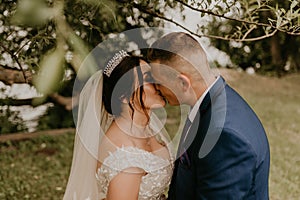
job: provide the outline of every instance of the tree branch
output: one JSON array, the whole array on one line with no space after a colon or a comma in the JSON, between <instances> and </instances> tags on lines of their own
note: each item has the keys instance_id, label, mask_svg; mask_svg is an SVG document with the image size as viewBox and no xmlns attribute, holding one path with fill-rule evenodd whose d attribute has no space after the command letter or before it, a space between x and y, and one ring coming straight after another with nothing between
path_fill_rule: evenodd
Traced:
<instances>
[{"instance_id":1,"label":"tree branch","mask_svg":"<svg viewBox=\"0 0 300 200\"><path fill-rule=\"evenodd\" d=\"M299 36L300 35L300 31L299 33L291 32L288 31L280 28L282 26L286 25L288 22L284 24L283 23L280 27L276 28L280 31L293 36Z\"/></svg>"},{"instance_id":2,"label":"tree branch","mask_svg":"<svg viewBox=\"0 0 300 200\"><path fill-rule=\"evenodd\" d=\"M200 9L196 8L192 6L187 3L183 2L179 0L173 0L175 1L182 4L183 5L191 9L192 10L203 13L211 15L222 18L233 21L235 21L243 23L250 24L254 25L267 27L271 25L269 24L261 23L257 22L253 22L241 19L234 18L225 16L225 14L219 14L208 10Z\"/></svg>"},{"instance_id":3,"label":"tree branch","mask_svg":"<svg viewBox=\"0 0 300 200\"><path fill-rule=\"evenodd\" d=\"M251 27L244 35L242 39L243 39L243 40L247 38L247 36L257 27L255 25Z\"/></svg>"},{"instance_id":4,"label":"tree branch","mask_svg":"<svg viewBox=\"0 0 300 200\"><path fill-rule=\"evenodd\" d=\"M7 85L11 85L15 83L26 83L30 84L32 81L32 73L29 71L22 71L15 69L8 69L10 68L0 66L0 81L1 81ZM25 78L25 79L23 78L24 76Z\"/></svg>"},{"instance_id":5,"label":"tree branch","mask_svg":"<svg viewBox=\"0 0 300 200\"><path fill-rule=\"evenodd\" d=\"M161 14L159 14L139 5L140 4L133 3L134 6L141 11L154 17L156 17L162 19L171 23L185 30L192 35L199 37L205 37L210 38L223 40L228 41L247 42L255 41L264 39L273 36L278 30L276 29L272 32L269 34L264 35L253 38L244 38L240 39L234 38L229 38L221 36L211 35L203 34L199 34L192 31L172 19L168 18Z\"/></svg>"},{"instance_id":6,"label":"tree branch","mask_svg":"<svg viewBox=\"0 0 300 200\"><path fill-rule=\"evenodd\" d=\"M67 97L62 96L57 93L56 93L49 95L52 100L57 103L65 107L65 109L69 111L71 110L78 105L78 100L79 96Z\"/></svg>"},{"instance_id":7,"label":"tree branch","mask_svg":"<svg viewBox=\"0 0 300 200\"><path fill-rule=\"evenodd\" d=\"M8 49L1 43L0 42L1 47L8 53L10 54L13 59L15 59L15 60L17 63L20 69L20 70L22 73L24 80L25 83L28 83L28 81L26 77L25 72L22 66L19 61L18 57Z\"/></svg>"},{"instance_id":8,"label":"tree branch","mask_svg":"<svg viewBox=\"0 0 300 200\"><path fill-rule=\"evenodd\" d=\"M203 13L218 17L233 21L235 21L251 25L253 25L265 27L271 27L278 30L278 31L286 33L290 35L294 35L295 36L300 35L300 33L291 32L280 28L281 27L287 24L287 23L284 24L279 27L277 27L275 26L271 23L269 24L257 22L253 22L246 20L229 17L225 16L225 14L219 14L208 10L200 9L196 8L192 6L187 3L183 2L180 0L173 0L187 7L192 10ZM245 36L242 38L246 38ZM248 32L247 36L249 34Z\"/></svg>"}]
</instances>

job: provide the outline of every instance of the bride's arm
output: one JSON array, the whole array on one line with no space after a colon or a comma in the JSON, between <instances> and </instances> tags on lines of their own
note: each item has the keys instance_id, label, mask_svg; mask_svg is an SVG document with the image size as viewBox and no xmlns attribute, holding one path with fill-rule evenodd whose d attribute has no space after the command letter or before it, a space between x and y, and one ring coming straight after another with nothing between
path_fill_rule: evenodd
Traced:
<instances>
[{"instance_id":1,"label":"bride's arm","mask_svg":"<svg viewBox=\"0 0 300 200\"><path fill-rule=\"evenodd\" d=\"M145 172L139 168L130 168L121 172L113 178L109 184L106 200L137 200L138 198L141 180L142 176L144 176Z\"/></svg>"}]
</instances>

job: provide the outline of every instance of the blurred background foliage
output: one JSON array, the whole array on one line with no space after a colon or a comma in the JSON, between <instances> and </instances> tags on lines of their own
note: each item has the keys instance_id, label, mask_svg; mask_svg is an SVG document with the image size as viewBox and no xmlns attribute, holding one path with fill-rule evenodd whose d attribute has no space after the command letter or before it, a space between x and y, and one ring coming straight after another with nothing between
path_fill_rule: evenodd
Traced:
<instances>
[{"instance_id":1,"label":"blurred background foliage","mask_svg":"<svg viewBox=\"0 0 300 200\"><path fill-rule=\"evenodd\" d=\"M17 132L21 130L24 131L28 130L27 129L26 125L23 120L19 115L19 112L17 111L12 110L9 106L4 107L6 108L0 110L0 134L10 133L13 132Z\"/></svg>"},{"instance_id":2,"label":"blurred background foliage","mask_svg":"<svg viewBox=\"0 0 300 200\"><path fill-rule=\"evenodd\" d=\"M73 87L78 70L85 58L96 45L105 40L111 35L135 28L144 27L164 27L170 24L180 27L197 38L208 38L210 44L229 55L232 63L225 66L215 60L215 65L221 67L245 69L251 68L254 72L271 77L251 76L233 71L231 76L224 76L245 98L259 115L267 131L271 149L271 155L270 199L298 199L299 195L299 119L299 85L300 53L300 0L169 0L165 1L157 0L146 1L142 0L131 1L127 0L0 0L0 130L0 134L72 127L74 123L71 110L76 110L76 96L72 96ZM29 140L0 142L0 199L60 199L64 192L72 156L74 132L57 137L43 136ZM29 130L27 121L22 116L22 110L30 108L36 109L45 106L45 111L35 119L37 123ZM173 133L179 123L176 108L170 108L171 117L167 129ZM16 85L29 87L26 97L10 94ZM188 16L191 11L195 14L193 18L197 23L193 29L188 26ZM141 42L145 39L135 34L130 40ZM94 61L90 60L88 71L93 71Z\"/></svg>"},{"instance_id":3,"label":"blurred background foliage","mask_svg":"<svg viewBox=\"0 0 300 200\"><path fill-rule=\"evenodd\" d=\"M211 39L212 45L223 51L227 52L234 64L244 69L252 67L259 73L265 75L277 76L279 77L291 73L299 72L300 68L300 44L300 38L298 34L291 34L284 31L277 31L270 37L262 40L241 42L237 41L224 42L223 40ZM265 9L258 12L256 16L253 17L255 22L257 18L261 22L266 24L271 23L283 23L284 18L279 16L285 13L288 13L286 17L290 16L290 18L295 17L291 22L296 26L298 25L297 30L299 30L299 2L296 6L296 1L288 1L274 0L269 2ZM208 31L212 34L218 32L224 35L242 34L239 31L241 28L238 21L228 21L225 26L223 21L214 18L208 27ZM261 36L265 32L269 33L272 28L269 26L249 32L248 36L253 38ZM252 10L258 9L255 1L248 1L246 6L242 7L242 12L246 14ZM277 21L269 20L276 18L277 16ZM297 6L298 10L293 9Z\"/></svg>"},{"instance_id":4,"label":"blurred background foliage","mask_svg":"<svg viewBox=\"0 0 300 200\"><path fill-rule=\"evenodd\" d=\"M47 110L37 121L37 129L50 129L74 126L71 110L76 108L76 96L72 96L72 91L75 78L81 64L92 49L111 35L135 28L144 27L163 27L167 24L172 24L180 27L194 36L209 38L210 44L227 53L231 59L231 64L225 66L245 69L250 68L257 72L265 75L280 76L298 71L300 67L299 55L300 13L299 0L289 0L285 1L275 0L171 0L164 1L156 0L145 1L139 0L133 1L121 0L12 0L0 0L0 52L0 80L6 86L11 86L15 84L29 84L37 92L31 96L25 99L3 95L0 100L1 110L5 110L7 105L12 107L28 105L35 107L46 104ZM198 22L194 30L186 25L185 13L196 12L194 20ZM6 132L24 131L26 126L17 126L19 129L5 128ZM87 65L90 71L95 70L95 62L92 58ZM131 40L140 42L144 40L141 36L133 36ZM215 66L222 66L217 61ZM175 11L177 16L173 17Z\"/></svg>"},{"instance_id":5,"label":"blurred background foliage","mask_svg":"<svg viewBox=\"0 0 300 200\"><path fill-rule=\"evenodd\" d=\"M35 106L51 102L50 106L44 114L39 120L37 129L50 129L68 127L74 127L71 109L73 108L71 103L72 91L76 73L82 62L91 50L111 33L118 33L130 29L143 26L159 26L160 22L152 17L146 16L142 16L130 3L113 1L73 0L58 1L52 0L45 1L41 0L23 0L17 1L5 0L0 3L1 37L1 53L0 57L1 61L0 65L2 73L9 69L15 70L7 73L15 72L15 76L11 78L10 82L6 81L7 86L18 83L27 83L34 86L42 97L37 98L33 97L23 104ZM12 132L21 131L25 129L19 129L5 128L6 132ZM16 102L9 102L5 101L1 105L11 104L14 105L20 105ZM131 18L130 23L126 20L129 16ZM60 98L66 101L60 101L59 98ZM6 75L3 79L7 79Z\"/></svg>"}]
</instances>

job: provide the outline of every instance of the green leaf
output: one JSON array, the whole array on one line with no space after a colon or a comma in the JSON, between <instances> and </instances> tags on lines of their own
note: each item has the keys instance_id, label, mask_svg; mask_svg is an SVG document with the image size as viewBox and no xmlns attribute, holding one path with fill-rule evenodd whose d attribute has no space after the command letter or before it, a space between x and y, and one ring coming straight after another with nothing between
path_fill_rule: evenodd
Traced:
<instances>
[{"instance_id":1,"label":"green leaf","mask_svg":"<svg viewBox=\"0 0 300 200\"><path fill-rule=\"evenodd\" d=\"M217 5L219 4L215 5L215 10L216 8L218 12L219 11L221 14L223 12L223 8L219 5Z\"/></svg>"},{"instance_id":2,"label":"green leaf","mask_svg":"<svg viewBox=\"0 0 300 200\"><path fill-rule=\"evenodd\" d=\"M56 7L50 7L44 2L46 1L36 0L20 0L17 7L16 11L11 21L13 24L22 25L35 26L39 26L44 24L49 20L51 19L57 14L58 10Z\"/></svg>"},{"instance_id":3,"label":"green leaf","mask_svg":"<svg viewBox=\"0 0 300 200\"><path fill-rule=\"evenodd\" d=\"M257 3L258 7L261 7L261 0L257 0Z\"/></svg>"},{"instance_id":4,"label":"green leaf","mask_svg":"<svg viewBox=\"0 0 300 200\"><path fill-rule=\"evenodd\" d=\"M283 8L280 8L280 14L285 14L286 12L287 11Z\"/></svg>"},{"instance_id":5,"label":"green leaf","mask_svg":"<svg viewBox=\"0 0 300 200\"><path fill-rule=\"evenodd\" d=\"M296 7L299 3L299 0L295 0L291 3L290 8L291 10Z\"/></svg>"},{"instance_id":6,"label":"green leaf","mask_svg":"<svg viewBox=\"0 0 300 200\"><path fill-rule=\"evenodd\" d=\"M41 61L40 68L38 75L35 77L33 82L38 92L42 93L43 94L49 94L53 92L57 89L58 85L61 80L63 71L64 57L64 50L61 48L55 48L57 49L53 50L45 55Z\"/></svg>"},{"instance_id":7,"label":"green leaf","mask_svg":"<svg viewBox=\"0 0 300 200\"><path fill-rule=\"evenodd\" d=\"M76 71L80 79L83 78L83 79L91 74L95 73L98 70L97 65L95 60L92 55L89 55L89 50L87 46L84 42L80 37L73 33L69 35L69 43L73 49L74 57L71 62L71 63L73 67ZM81 73L78 73L79 69Z\"/></svg>"},{"instance_id":8,"label":"green leaf","mask_svg":"<svg viewBox=\"0 0 300 200\"><path fill-rule=\"evenodd\" d=\"M282 22L282 18L278 16L278 18L276 22L276 28L279 28L280 27Z\"/></svg>"}]
</instances>

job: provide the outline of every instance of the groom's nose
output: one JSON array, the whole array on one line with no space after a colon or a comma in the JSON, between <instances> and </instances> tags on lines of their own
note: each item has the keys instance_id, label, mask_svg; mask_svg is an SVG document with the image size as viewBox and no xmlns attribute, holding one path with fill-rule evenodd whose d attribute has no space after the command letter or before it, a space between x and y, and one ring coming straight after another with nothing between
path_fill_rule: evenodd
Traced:
<instances>
[{"instance_id":1,"label":"groom's nose","mask_svg":"<svg viewBox=\"0 0 300 200\"><path fill-rule=\"evenodd\" d=\"M155 89L155 90L159 91L159 87L157 83L153 83L153 85Z\"/></svg>"},{"instance_id":2,"label":"groom's nose","mask_svg":"<svg viewBox=\"0 0 300 200\"><path fill-rule=\"evenodd\" d=\"M159 84L155 84L155 86L154 86L156 91L157 91L160 96L164 97L164 96L161 89L163 87Z\"/></svg>"},{"instance_id":3,"label":"groom's nose","mask_svg":"<svg viewBox=\"0 0 300 200\"><path fill-rule=\"evenodd\" d=\"M161 95L161 85L159 84L154 84L154 86L155 90L157 90Z\"/></svg>"}]
</instances>

